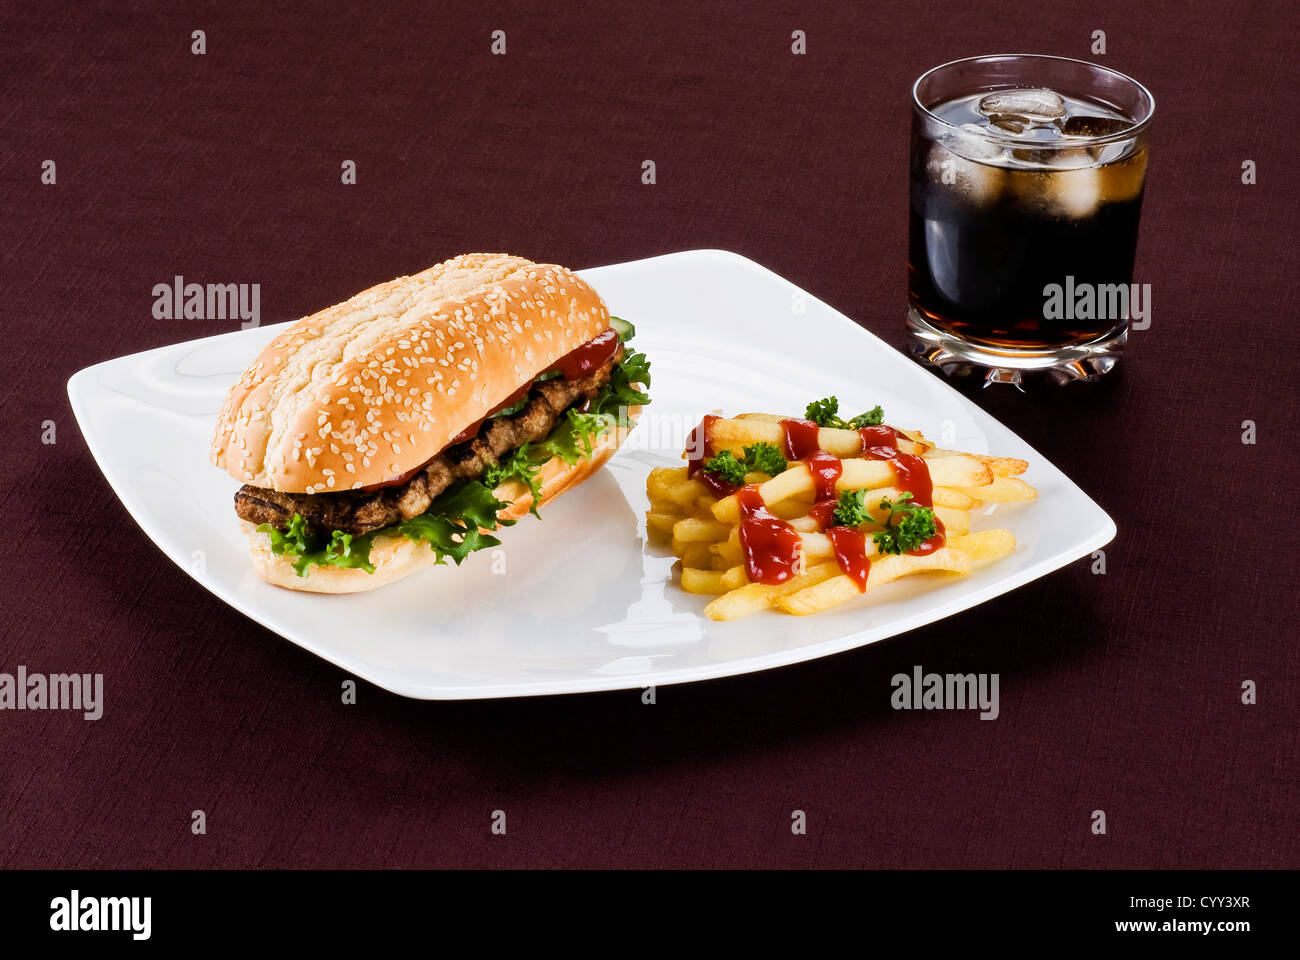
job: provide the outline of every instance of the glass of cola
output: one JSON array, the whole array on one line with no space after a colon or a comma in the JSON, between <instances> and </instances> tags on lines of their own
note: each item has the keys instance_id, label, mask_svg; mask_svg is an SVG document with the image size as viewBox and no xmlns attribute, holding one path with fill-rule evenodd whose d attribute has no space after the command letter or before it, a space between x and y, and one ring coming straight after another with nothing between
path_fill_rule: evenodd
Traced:
<instances>
[{"instance_id":1,"label":"glass of cola","mask_svg":"<svg viewBox=\"0 0 1300 960\"><path fill-rule=\"evenodd\" d=\"M1133 283L1133 267L1148 156L1148 132L1154 110L1154 97L1138 81L1094 63L1039 55L994 55L958 60L927 71L914 83L910 176L908 329L912 353L947 372L981 371L988 382L1022 383L1022 376L1038 370L1058 382L1095 378L1112 370L1126 346L1129 329L1150 323L1150 286Z\"/></svg>"}]
</instances>

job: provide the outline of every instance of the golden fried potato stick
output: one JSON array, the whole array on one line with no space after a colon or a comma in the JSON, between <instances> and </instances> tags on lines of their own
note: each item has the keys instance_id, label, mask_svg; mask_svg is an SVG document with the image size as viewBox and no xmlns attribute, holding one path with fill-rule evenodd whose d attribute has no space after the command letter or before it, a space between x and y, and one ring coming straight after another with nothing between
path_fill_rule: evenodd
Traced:
<instances>
[{"instance_id":1,"label":"golden fried potato stick","mask_svg":"<svg viewBox=\"0 0 1300 960\"><path fill-rule=\"evenodd\" d=\"M1017 477L998 475L988 486L974 487L953 486L950 489L987 503L1018 502L1036 499L1038 495L1035 488Z\"/></svg>"},{"instance_id":2,"label":"golden fried potato stick","mask_svg":"<svg viewBox=\"0 0 1300 960\"><path fill-rule=\"evenodd\" d=\"M867 591L907 575L935 570L963 573L970 569L970 559L965 553L945 547L930 554L919 556L908 555L888 556L872 562L867 579ZM846 575L840 574L811 587L774 599L775 605L785 612L797 615L813 614L863 595L856 582Z\"/></svg>"},{"instance_id":3,"label":"golden fried potato stick","mask_svg":"<svg viewBox=\"0 0 1300 960\"><path fill-rule=\"evenodd\" d=\"M972 456L984 462L996 476L1014 476L1023 473L1028 467L1028 462L1013 458L987 456L989 455L963 453L959 451L946 450L935 447L929 450L923 455L927 459L937 459L950 456Z\"/></svg>"},{"instance_id":4,"label":"golden fried potato stick","mask_svg":"<svg viewBox=\"0 0 1300 960\"><path fill-rule=\"evenodd\" d=\"M723 573L716 571L708 570L682 565L680 581L682 588L689 593L712 595L721 594L725 592L722 582Z\"/></svg>"},{"instance_id":5,"label":"golden fried potato stick","mask_svg":"<svg viewBox=\"0 0 1300 960\"><path fill-rule=\"evenodd\" d=\"M732 527L733 534L728 540L710 545L710 551L716 556L728 561L730 565L743 563L744 554L738 538L738 528Z\"/></svg>"},{"instance_id":6,"label":"golden fried potato stick","mask_svg":"<svg viewBox=\"0 0 1300 960\"><path fill-rule=\"evenodd\" d=\"M988 467L975 458L956 456L927 461L934 487L976 487L992 484L993 476ZM896 479L894 468L888 460L847 459L842 461L842 473L836 484L836 490L872 489L892 485ZM814 479L806 463L799 463L757 487L765 503L775 503L797 496L810 496L814 489ZM715 518L725 523L737 523L740 518L739 504L734 494L716 502L712 509ZM960 502L950 505L961 507Z\"/></svg>"},{"instance_id":7,"label":"golden fried potato stick","mask_svg":"<svg viewBox=\"0 0 1300 960\"><path fill-rule=\"evenodd\" d=\"M990 563L1014 550L1016 540L1009 530L995 529L954 538L943 548L927 555L917 556L906 554L873 560L867 579L867 590L915 573L941 571L966 574L976 567ZM856 583L849 577L841 574L808 588L776 598L773 604L786 612L798 615L805 615L819 612L862 595Z\"/></svg>"},{"instance_id":8,"label":"golden fried potato stick","mask_svg":"<svg viewBox=\"0 0 1300 960\"><path fill-rule=\"evenodd\" d=\"M716 598L705 607L704 614L713 620L731 620L769 607L774 599L786 593L798 591L839 574L839 564L832 562L815 566L781 584L776 585L749 583Z\"/></svg>"},{"instance_id":9,"label":"golden fried potato stick","mask_svg":"<svg viewBox=\"0 0 1300 960\"><path fill-rule=\"evenodd\" d=\"M742 455L744 446L760 442L767 442L785 450L785 433L779 422L781 418L776 421L747 417L714 421L709 429L708 437L711 449L718 451L729 449L738 456ZM858 431L823 427L818 430L818 445L827 452L842 458L858 457L862 449L862 441ZM930 444L911 440L906 431L898 431L905 437L899 440L898 449L905 453L921 454L930 449Z\"/></svg>"},{"instance_id":10,"label":"golden fried potato stick","mask_svg":"<svg viewBox=\"0 0 1300 960\"><path fill-rule=\"evenodd\" d=\"M672 528L672 535L674 540L682 542L699 542L712 543L724 540L728 537L731 527L715 520L696 517L687 517L677 521Z\"/></svg>"},{"instance_id":11,"label":"golden fried potato stick","mask_svg":"<svg viewBox=\"0 0 1300 960\"><path fill-rule=\"evenodd\" d=\"M979 567L1000 559L1013 551L1016 546L1015 536L1010 530L998 528L974 532L948 541L949 548L962 552L970 558L973 567Z\"/></svg>"}]
</instances>

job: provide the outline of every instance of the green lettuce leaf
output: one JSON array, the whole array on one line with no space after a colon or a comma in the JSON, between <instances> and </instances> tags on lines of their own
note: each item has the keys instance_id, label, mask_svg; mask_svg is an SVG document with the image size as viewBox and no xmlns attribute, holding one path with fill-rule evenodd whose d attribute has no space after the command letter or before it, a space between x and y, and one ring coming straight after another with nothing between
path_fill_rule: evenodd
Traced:
<instances>
[{"instance_id":1,"label":"green lettuce leaf","mask_svg":"<svg viewBox=\"0 0 1300 960\"><path fill-rule=\"evenodd\" d=\"M540 517L538 506L541 496L540 467L556 456L571 466L593 454L596 445L604 434L616 424L616 418L608 414L584 413L571 408L545 441L534 443L526 443L504 460L485 471L484 482L490 489L513 479L523 482L534 496L530 512Z\"/></svg>"},{"instance_id":2,"label":"green lettuce leaf","mask_svg":"<svg viewBox=\"0 0 1300 960\"><path fill-rule=\"evenodd\" d=\"M267 523L260 524L256 529L269 535L274 555L293 557L296 575L306 577L310 566L332 566L342 568L358 568L373 574L374 568L368 560L374 534L358 536L335 530L328 541L315 542L308 536L306 523L300 515L295 513L284 533Z\"/></svg>"},{"instance_id":3,"label":"green lettuce leaf","mask_svg":"<svg viewBox=\"0 0 1300 960\"><path fill-rule=\"evenodd\" d=\"M588 407L588 413L613 415L619 427L631 425L627 412L629 407L648 405L651 401L648 395L640 390L637 385L648 387L650 383L650 364L644 353L628 352L612 370L609 381L592 400Z\"/></svg>"}]
</instances>

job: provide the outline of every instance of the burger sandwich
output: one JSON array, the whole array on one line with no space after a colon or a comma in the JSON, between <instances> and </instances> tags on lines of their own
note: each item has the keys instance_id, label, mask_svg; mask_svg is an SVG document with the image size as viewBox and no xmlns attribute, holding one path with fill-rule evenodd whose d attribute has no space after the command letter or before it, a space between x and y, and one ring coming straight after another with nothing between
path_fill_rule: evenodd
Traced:
<instances>
[{"instance_id":1,"label":"burger sandwich","mask_svg":"<svg viewBox=\"0 0 1300 960\"><path fill-rule=\"evenodd\" d=\"M500 544L491 532L520 520L594 473L624 442L641 407L648 403L649 363L628 346L633 327L610 314L595 290L567 268L500 254L468 254L362 292L346 302L304 318L275 337L233 386L218 419L210 458L243 484L235 496L235 511L249 542L253 566L264 579L283 588L341 594L374 589L435 563L462 562L471 552Z\"/></svg>"}]
</instances>

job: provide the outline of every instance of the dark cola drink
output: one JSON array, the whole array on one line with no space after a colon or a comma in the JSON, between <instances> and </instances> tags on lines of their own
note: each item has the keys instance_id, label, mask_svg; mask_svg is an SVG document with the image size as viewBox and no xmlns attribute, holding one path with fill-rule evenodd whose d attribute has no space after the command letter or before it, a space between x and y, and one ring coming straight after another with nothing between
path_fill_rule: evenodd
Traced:
<instances>
[{"instance_id":1,"label":"dark cola drink","mask_svg":"<svg viewBox=\"0 0 1300 960\"><path fill-rule=\"evenodd\" d=\"M1145 117L1124 109L1112 99L1092 98L1044 85L979 88L954 91L923 106L914 103L910 169L909 318L914 352L938 364L961 361L1011 371L1060 368L1066 380L1107 371L1122 350L1134 307L1133 271L1148 155Z\"/></svg>"}]
</instances>

